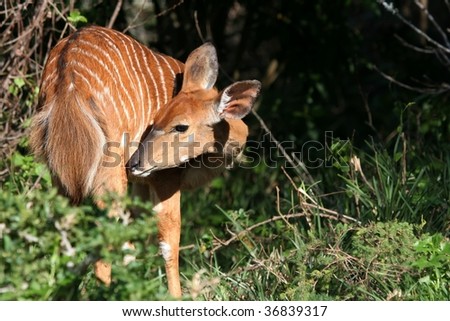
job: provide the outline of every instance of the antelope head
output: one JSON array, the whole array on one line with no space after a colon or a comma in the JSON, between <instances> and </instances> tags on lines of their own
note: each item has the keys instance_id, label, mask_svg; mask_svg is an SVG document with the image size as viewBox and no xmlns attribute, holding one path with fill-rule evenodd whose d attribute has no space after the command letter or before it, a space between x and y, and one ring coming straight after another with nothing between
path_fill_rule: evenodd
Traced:
<instances>
[{"instance_id":1,"label":"antelope head","mask_svg":"<svg viewBox=\"0 0 450 321\"><path fill-rule=\"evenodd\" d=\"M181 91L165 106L156 113L150 132L143 139L139 147L130 159L127 165L132 175L146 177L156 171L178 166L202 154L210 152L217 152L217 143L224 143L233 133L233 123L247 115L250 111L259 94L261 83L255 80L239 81L232 84L220 92L214 87L218 74L218 64L216 50L212 44L206 43L195 50L190 54L186 61ZM218 142L218 137L225 137L222 142ZM239 137L238 141L242 141L242 137Z\"/></svg>"}]
</instances>

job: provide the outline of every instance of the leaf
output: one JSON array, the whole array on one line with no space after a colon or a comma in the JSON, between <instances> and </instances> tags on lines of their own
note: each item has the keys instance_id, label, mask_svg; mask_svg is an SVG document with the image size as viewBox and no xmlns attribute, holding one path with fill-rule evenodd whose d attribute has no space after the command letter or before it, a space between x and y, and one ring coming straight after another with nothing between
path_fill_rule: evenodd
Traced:
<instances>
[{"instance_id":1,"label":"leaf","mask_svg":"<svg viewBox=\"0 0 450 321\"><path fill-rule=\"evenodd\" d=\"M442 254L445 255L450 255L450 243L444 243L443 247L442 248Z\"/></svg>"},{"instance_id":2,"label":"leaf","mask_svg":"<svg viewBox=\"0 0 450 321\"><path fill-rule=\"evenodd\" d=\"M395 162L397 162L402 158L403 154L404 153L398 152L394 154L394 158Z\"/></svg>"},{"instance_id":3,"label":"leaf","mask_svg":"<svg viewBox=\"0 0 450 321\"><path fill-rule=\"evenodd\" d=\"M418 267L420 270L433 266L426 258L422 257L423 258L420 258L414 262L413 261L412 266Z\"/></svg>"},{"instance_id":4,"label":"leaf","mask_svg":"<svg viewBox=\"0 0 450 321\"><path fill-rule=\"evenodd\" d=\"M22 88L25 84L25 82L23 78L16 78L14 79L14 83L18 88Z\"/></svg>"},{"instance_id":5,"label":"leaf","mask_svg":"<svg viewBox=\"0 0 450 321\"><path fill-rule=\"evenodd\" d=\"M429 284L431 282L430 277L431 276L427 276L423 277L419 279L419 283Z\"/></svg>"},{"instance_id":6,"label":"leaf","mask_svg":"<svg viewBox=\"0 0 450 321\"><path fill-rule=\"evenodd\" d=\"M16 167L20 167L20 166L24 165L24 156L19 153L14 153L11 158L11 164Z\"/></svg>"},{"instance_id":7,"label":"leaf","mask_svg":"<svg viewBox=\"0 0 450 321\"><path fill-rule=\"evenodd\" d=\"M78 9L74 9L76 10L70 12L69 16L67 18L68 21L74 24L76 24L80 22L82 23L86 23L88 22L86 17L80 14L80 12Z\"/></svg>"}]
</instances>

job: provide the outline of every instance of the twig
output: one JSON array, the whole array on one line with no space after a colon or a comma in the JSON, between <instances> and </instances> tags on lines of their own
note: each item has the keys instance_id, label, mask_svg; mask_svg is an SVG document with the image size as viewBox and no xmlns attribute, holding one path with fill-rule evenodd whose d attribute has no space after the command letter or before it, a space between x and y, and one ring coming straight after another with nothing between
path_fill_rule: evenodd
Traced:
<instances>
[{"instance_id":1,"label":"twig","mask_svg":"<svg viewBox=\"0 0 450 321\"><path fill-rule=\"evenodd\" d=\"M60 222L56 221L55 224L56 229L59 231L61 238L60 243L62 247L63 251L64 254L68 256L74 256L76 252L75 248L72 246L68 237L66 226L62 226L66 223L61 224Z\"/></svg>"},{"instance_id":2,"label":"twig","mask_svg":"<svg viewBox=\"0 0 450 321\"><path fill-rule=\"evenodd\" d=\"M123 0L118 0L118 1L115 8L113 13L107 26L108 28L112 28L117 18L122 6L123 2Z\"/></svg>"},{"instance_id":3,"label":"twig","mask_svg":"<svg viewBox=\"0 0 450 321\"><path fill-rule=\"evenodd\" d=\"M407 148L407 144L405 134L406 133L402 132L400 137L401 137L403 144L401 167L402 167L402 184L404 185L406 184L407 176L407 164L406 160Z\"/></svg>"},{"instance_id":4,"label":"twig","mask_svg":"<svg viewBox=\"0 0 450 321\"><path fill-rule=\"evenodd\" d=\"M447 55L443 52L440 50L435 50L435 54L439 62L443 65L448 69L449 69L450 64L450 60L448 55Z\"/></svg>"},{"instance_id":5,"label":"twig","mask_svg":"<svg viewBox=\"0 0 450 321\"><path fill-rule=\"evenodd\" d=\"M195 244L191 244L189 245L181 246L179 247L179 251L190 250L188 249L193 249L197 246Z\"/></svg>"},{"instance_id":6,"label":"twig","mask_svg":"<svg viewBox=\"0 0 450 321\"><path fill-rule=\"evenodd\" d=\"M369 104L367 96L363 91L363 90L360 84L358 84L358 88L362 99L363 101L363 105L367 115L367 124L372 131L379 137L377 138L381 138L379 132L375 127L373 123L373 119Z\"/></svg>"},{"instance_id":7,"label":"twig","mask_svg":"<svg viewBox=\"0 0 450 321\"><path fill-rule=\"evenodd\" d=\"M418 28L406 19L399 13L397 8L394 7L394 5L383 0L377 0L377 1L384 9L392 14L413 30L418 34L424 38L430 43L447 53L450 53L450 49L444 46L440 43L433 39L428 35L424 32Z\"/></svg>"},{"instance_id":8,"label":"twig","mask_svg":"<svg viewBox=\"0 0 450 321\"><path fill-rule=\"evenodd\" d=\"M303 181L310 183L308 184L313 184L314 180L307 169L305 165L302 161L298 160L295 162L282 146L281 144L275 137L263 120L256 111L255 109L252 109L252 112L266 133L269 134L270 138L275 144L278 150L280 150L285 158L292 166L296 171ZM299 165L303 171L303 173L298 170Z\"/></svg>"},{"instance_id":9,"label":"twig","mask_svg":"<svg viewBox=\"0 0 450 321\"><path fill-rule=\"evenodd\" d=\"M201 30L199 25L198 18L197 10L195 10L194 13L194 17L195 25L197 32L198 35L202 42L203 43L205 43L205 38L204 38Z\"/></svg>"},{"instance_id":10,"label":"twig","mask_svg":"<svg viewBox=\"0 0 450 321\"><path fill-rule=\"evenodd\" d=\"M127 33L128 31L129 30L137 27L143 24L138 24L136 25L134 24L140 15L143 11L145 6L146 1L144 0L142 2L142 4L139 10L135 15L131 21L128 25L124 30L122 30L123 33Z\"/></svg>"},{"instance_id":11,"label":"twig","mask_svg":"<svg viewBox=\"0 0 450 321\"><path fill-rule=\"evenodd\" d=\"M169 8L165 10L164 10L156 15L155 17L157 18L167 14L168 13L176 9L176 8L184 3L184 0L180 0L180 1Z\"/></svg>"},{"instance_id":12,"label":"twig","mask_svg":"<svg viewBox=\"0 0 450 321\"><path fill-rule=\"evenodd\" d=\"M233 233L232 237L225 241L218 239L219 244L214 247L210 252L213 253L222 247L227 246L231 243L241 238L241 237L254 229L269 223L281 220L291 219L295 218L306 217L307 213L301 213L285 214L272 217L271 218L255 224L241 231L237 234ZM361 224L361 222L353 218L322 207L317 205L309 204L305 202L301 204L311 208L318 209L327 213L317 213L321 217L337 220L346 220Z\"/></svg>"},{"instance_id":13,"label":"twig","mask_svg":"<svg viewBox=\"0 0 450 321\"><path fill-rule=\"evenodd\" d=\"M146 2L147 1L143 0L142 5L140 9L136 14L132 20L128 25L122 32L125 33L129 31L129 30L145 24L145 21L144 23L134 24L144 9ZM184 0L180 0L180 1L169 8L159 13L154 16L156 18L163 16L172 11L184 3Z\"/></svg>"},{"instance_id":14,"label":"twig","mask_svg":"<svg viewBox=\"0 0 450 321\"><path fill-rule=\"evenodd\" d=\"M25 197L28 197L31 192L39 185L41 178L42 180L43 174L42 172L35 181L31 188L26 192Z\"/></svg>"},{"instance_id":15,"label":"twig","mask_svg":"<svg viewBox=\"0 0 450 321\"><path fill-rule=\"evenodd\" d=\"M339 220L341 220L345 222L348 221L355 223L362 226L362 222L354 218L337 212L338 211L331 210L321 206L304 202L300 205L321 211L329 214L333 216L332 217L328 216L324 216L324 217ZM318 213L318 215L323 215L322 213Z\"/></svg>"},{"instance_id":16,"label":"twig","mask_svg":"<svg viewBox=\"0 0 450 321\"><path fill-rule=\"evenodd\" d=\"M414 87L399 81L383 72L376 66L374 66L374 68L381 76L399 86L409 90L425 94L441 94L446 92L450 90L450 85L445 83L441 84L439 88L424 88Z\"/></svg>"},{"instance_id":17,"label":"twig","mask_svg":"<svg viewBox=\"0 0 450 321\"><path fill-rule=\"evenodd\" d=\"M252 260L257 264L257 267L263 267L265 271L267 271L273 275L284 284L288 284L289 283L286 279L280 271L279 273L279 267L280 266L276 265L274 270L274 262L269 258L270 259L260 260L255 258L255 259ZM272 263L271 265L267 265L266 262Z\"/></svg>"},{"instance_id":18,"label":"twig","mask_svg":"<svg viewBox=\"0 0 450 321\"><path fill-rule=\"evenodd\" d=\"M213 253L219 249L224 246L226 246L238 239L242 236L256 228L266 224L280 220L282 220L294 218L304 217L307 215L304 213L296 213L292 214L289 214L285 215L275 216L271 218L261 222L255 224L232 236L232 237L225 241L221 240L217 240L221 243L214 247L211 251L211 253Z\"/></svg>"},{"instance_id":19,"label":"twig","mask_svg":"<svg viewBox=\"0 0 450 321\"><path fill-rule=\"evenodd\" d=\"M450 4L448 0L444 0L445 3L449 12L450 12Z\"/></svg>"},{"instance_id":20,"label":"twig","mask_svg":"<svg viewBox=\"0 0 450 321\"><path fill-rule=\"evenodd\" d=\"M410 49L421 53L428 54L433 54L437 51L433 49L427 49L419 47L416 46L411 44L402 38L398 35L394 35L395 38L404 46Z\"/></svg>"},{"instance_id":21,"label":"twig","mask_svg":"<svg viewBox=\"0 0 450 321\"><path fill-rule=\"evenodd\" d=\"M420 1L416 0L414 2L427 17L430 22L431 22L443 39L447 47L450 47L450 42L449 44L448 38L446 34L435 20L433 16L433 15L430 14L428 10Z\"/></svg>"},{"instance_id":22,"label":"twig","mask_svg":"<svg viewBox=\"0 0 450 321\"><path fill-rule=\"evenodd\" d=\"M67 25L74 31L76 31L76 28L70 23L69 23L67 19L64 15L51 0L49 3L53 8L57 14L58 16L59 14L60 18L66 22L66 27L65 25L64 30L61 35L63 36L67 27Z\"/></svg>"},{"instance_id":23,"label":"twig","mask_svg":"<svg viewBox=\"0 0 450 321\"><path fill-rule=\"evenodd\" d=\"M283 172L290 182L296 191L304 196L313 203L316 204L318 203L306 192L306 191L301 188L297 186L293 180L287 172L284 167L281 167L281 168Z\"/></svg>"},{"instance_id":24,"label":"twig","mask_svg":"<svg viewBox=\"0 0 450 321\"><path fill-rule=\"evenodd\" d=\"M286 219L284 215L281 211L280 200L280 190L278 186L276 186L276 191L277 197L276 195L277 201L276 199L277 207L277 211L279 215L283 220L287 226L292 227L288 220Z\"/></svg>"}]
</instances>

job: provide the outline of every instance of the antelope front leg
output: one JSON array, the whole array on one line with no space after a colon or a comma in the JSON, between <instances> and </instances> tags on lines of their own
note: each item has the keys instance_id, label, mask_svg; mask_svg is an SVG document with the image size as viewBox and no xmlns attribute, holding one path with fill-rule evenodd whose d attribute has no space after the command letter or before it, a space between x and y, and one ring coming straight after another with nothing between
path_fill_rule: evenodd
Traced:
<instances>
[{"instance_id":1,"label":"antelope front leg","mask_svg":"<svg viewBox=\"0 0 450 321\"><path fill-rule=\"evenodd\" d=\"M181 289L179 273L179 247L181 228L180 199L181 194L179 189L171 195L162 199L160 195L158 195L158 199L152 203L156 205L154 208L158 216L159 244L165 263L165 267L168 283L169 292L172 296L177 298L181 297Z\"/></svg>"}]
</instances>

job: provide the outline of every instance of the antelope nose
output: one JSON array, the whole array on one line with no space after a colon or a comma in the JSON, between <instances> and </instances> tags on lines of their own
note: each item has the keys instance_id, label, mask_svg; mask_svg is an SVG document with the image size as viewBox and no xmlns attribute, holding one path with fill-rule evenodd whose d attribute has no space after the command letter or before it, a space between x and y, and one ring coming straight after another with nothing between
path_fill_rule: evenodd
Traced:
<instances>
[{"instance_id":1,"label":"antelope nose","mask_svg":"<svg viewBox=\"0 0 450 321\"><path fill-rule=\"evenodd\" d=\"M129 160L126 167L132 172L132 173L137 171L139 169L140 165L139 153L135 152Z\"/></svg>"}]
</instances>

